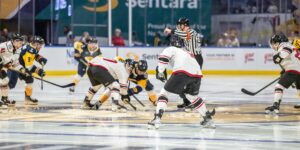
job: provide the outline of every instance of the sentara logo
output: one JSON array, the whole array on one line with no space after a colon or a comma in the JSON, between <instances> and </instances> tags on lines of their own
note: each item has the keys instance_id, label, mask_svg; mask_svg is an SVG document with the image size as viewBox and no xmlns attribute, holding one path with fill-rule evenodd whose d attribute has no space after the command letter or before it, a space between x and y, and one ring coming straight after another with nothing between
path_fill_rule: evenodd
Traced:
<instances>
[{"instance_id":1,"label":"sentara logo","mask_svg":"<svg viewBox=\"0 0 300 150\"><path fill-rule=\"evenodd\" d=\"M106 5L98 6L97 5L95 9L93 5L89 6L84 5L83 8L87 10L87 11L96 12L94 11L99 12L107 12L108 10L108 3L104 4ZM112 9L115 9L119 4L118 0L111 0L112 2ZM91 3L98 3L100 0L87 0ZM103 2L104 0L102 0ZM108 1L106 0L104 1Z\"/></svg>"},{"instance_id":2,"label":"sentara logo","mask_svg":"<svg viewBox=\"0 0 300 150\"><path fill-rule=\"evenodd\" d=\"M182 9L186 8L191 9L197 9L198 7L198 0L131 0L132 7L147 8L145 7L152 8L157 8L170 9L168 8ZM126 5L128 8L128 2L127 0Z\"/></svg>"}]
</instances>

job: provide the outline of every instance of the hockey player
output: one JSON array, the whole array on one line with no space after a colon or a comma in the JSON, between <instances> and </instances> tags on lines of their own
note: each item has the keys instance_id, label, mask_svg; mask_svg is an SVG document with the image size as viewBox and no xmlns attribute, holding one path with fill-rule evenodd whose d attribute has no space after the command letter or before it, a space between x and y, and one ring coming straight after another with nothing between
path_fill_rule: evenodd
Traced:
<instances>
[{"instance_id":1,"label":"hockey player","mask_svg":"<svg viewBox=\"0 0 300 150\"><path fill-rule=\"evenodd\" d=\"M298 96L300 99L300 54L297 48L292 45L284 35L280 34L275 34L270 40L270 44L271 48L275 51L273 58L274 63L280 65L282 68L282 74L280 79L276 85L275 88L275 92L273 101L273 105L265 109L266 113L271 114L275 114L279 113L280 104L282 99L284 89L288 89L294 82L296 84L296 88L298 92Z\"/></svg>"},{"instance_id":2,"label":"hockey player","mask_svg":"<svg viewBox=\"0 0 300 150\"><path fill-rule=\"evenodd\" d=\"M40 67L35 65L34 63L35 61L39 63L42 66L46 65L47 61L47 59L43 57L43 56L39 54L40 50L44 47L45 42L43 38L39 36L33 36L32 40L29 44L22 47L21 52L19 59L20 64L31 74L32 73L36 73L38 76L43 77L46 75L44 70ZM28 105L36 105L38 104L38 100L34 98L31 97L32 95L33 88L32 87L34 80L32 76L27 76L23 74L19 74L20 79L25 81L26 85L25 86L25 104Z\"/></svg>"},{"instance_id":3,"label":"hockey player","mask_svg":"<svg viewBox=\"0 0 300 150\"><path fill-rule=\"evenodd\" d=\"M103 86L107 87L107 90L105 91L105 95L110 96L111 96L112 100L112 111L116 111L119 109L121 109L121 105L119 104L119 100L128 101L129 101L129 97L127 92L128 88L127 86L128 78L129 75L125 67L125 65L124 60L119 58L119 57L114 60L109 59L99 56L92 59L89 63L89 67L87 71L88 76L90 81L92 85L92 87L90 87L88 92L84 100L83 104L81 108L84 109L92 109L96 110L99 109L103 102L100 98L93 106L90 102L99 89Z\"/></svg>"},{"instance_id":4,"label":"hockey player","mask_svg":"<svg viewBox=\"0 0 300 150\"><path fill-rule=\"evenodd\" d=\"M97 39L89 37L90 38L86 38L86 43L83 41L75 42L74 45L75 52L74 57L78 62L77 74L74 77L73 83L74 82L76 86L77 85L82 77L86 74L86 71L89 61L91 61L93 58L102 54L99 47L98 48L98 43ZM75 86L74 86L69 89L69 90L71 94L74 93L75 89Z\"/></svg>"},{"instance_id":5,"label":"hockey player","mask_svg":"<svg viewBox=\"0 0 300 150\"><path fill-rule=\"evenodd\" d=\"M159 61L158 66L156 72L156 78L163 82L167 79L166 76L166 68L169 63L172 62L173 72L171 76L167 81L164 86L164 87L160 92L154 117L152 121L147 124L150 129L152 127L159 128L160 121L167 107L168 98L169 93L180 94L184 92L185 96L191 103L191 107L197 110L203 118L203 120L200 124L206 128L215 128L211 117L215 114L215 110L209 112L206 107L205 103L199 95L200 84L201 84L202 73L199 65L195 59L191 59L195 56L191 53L182 49L174 47L167 47L159 56ZM185 88L190 90L185 90Z\"/></svg>"},{"instance_id":6,"label":"hockey player","mask_svg":"<svg viewBox=\"0 0 300 150\"><path fill-rule=\"evenodd\" d=\"M14 100L10 100L9 101L8 96L9 86L8 88L9 79L7 75L7 71L10 69L13 69L18 70L23 73L25 73L25 69L20 65L18 60L20 53L20 48L22 47L23 43L23 39L21 35L19 34L13 34L12 39L11 41L8 41L0 44L0 52L1 50L0 57L0 79L1 77L0 84L1 92L2 98L1 96L0 106L5 105L14 105L15 103L15 101Z\"/></svg>"},{"instance_id":7,"label":"hockey player","mask_svg":"<svg viewBox=\"0 0 300 150\"><path fill-rule=\"evenodd\" d=\"M183 45L185 50L193 54L194 55L196 60L201 68L202 69L203 64L203 60L201 48L201 39L199 34L194 30L189 27L189 21L187 18L181 17L177 22L177 28L174 30L172 30L168 28L166 28L164 32L168 34L171 33L182 39L184 44ZM180 97L183 98L183 104L176 106L179 108L184 108L192 103L185 97L183 93L182 94L181 92Z\"/></svg>"},{"instance_id":8,"label":"hockey player","mask_svg":"<svg viewBox=\"0 0 300 150\"><path fill-rule=\"evenodd\" d=\"M299 53L300 51L300 39L294 39L292 42L293 46L298 50ZM300 107L300 103L296 105L295 104L294 108L299 109ZM299 100L300 99L300 95L298 95Z\"/></svg>"},{"instance_id":9,"label":"hockey player","mask_svg":"<svg viewBox=\"0 0 300 150\"><path fill-rule=\"evenodd\" d=\"M131 96L139 93L144 89L146 90L149 98L149 101L154 105L156 105L157 97L156 93L154 92L154 88L153 84L149 81L147 72L146 72L148 68L148 65L146 60L143 60L135 61L131 59L126 59L126 64L128 67L129 73L130 73L129 77L129 81L130 81L136 84L137 85L133 88L128 89L128 95Z\"/></svg>"}]
</instances>

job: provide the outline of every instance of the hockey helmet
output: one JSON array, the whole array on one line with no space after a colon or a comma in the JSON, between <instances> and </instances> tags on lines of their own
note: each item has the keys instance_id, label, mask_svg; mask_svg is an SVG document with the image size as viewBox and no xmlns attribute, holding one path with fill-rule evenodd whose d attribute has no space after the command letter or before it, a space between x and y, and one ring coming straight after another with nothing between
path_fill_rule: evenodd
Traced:
<instances>
[{"instance_id":1,"label":"hockey helmet","mask_svg":"<svg viewBox=\"0 0 300 150\"><path fill-rule=\"evenodd\" d=\"M43 38L39 36L33 36L32 39L32 43L46 44L45 43L45 42Z\"/></svg>"},{"instance_id":2,"label":"hockey helmet","mask_svg":"<svg viewBox=\"0 0 300 150\"><path fill-rule=\"evenodd\" d=\"M19 35L21 34L15 33L12 35L12 40L18 40L23 41L24 40L23 36Z\"/></svg>"},{"instance_id":3,"label":"hockey helmet","mask_svg":"<svg viewBox=\"0 0 300 150\"><path fill-rule=\"evenodd\" d=\"M177 24L178 25L184 25L189 26L189 20L186 18L184 17L182 17L178 19Z\"/></svg>"},{"instance_id":4,"label":"hockey helmet","mask_svg":"<svg viewBox=\"0 0 300 150\"><path fill-rule=\"evenodd\" d=\"M272 36L270 40L270 44L280 43L284 42L288 42L289 41L287 37L283 34L276 34Z\"/></svg>"},{"instance_id":5,"label":"hockey helmet","mask_svg":"<svg viewBox=\"0 0 300 150\"><path fill-rule=\"evenodd\" d=\"M136 66L139 71L141 71L146 72L148 68L148 65L146 60L140 60L137 62L137 66Z\"/></svg>"}]
</instances>

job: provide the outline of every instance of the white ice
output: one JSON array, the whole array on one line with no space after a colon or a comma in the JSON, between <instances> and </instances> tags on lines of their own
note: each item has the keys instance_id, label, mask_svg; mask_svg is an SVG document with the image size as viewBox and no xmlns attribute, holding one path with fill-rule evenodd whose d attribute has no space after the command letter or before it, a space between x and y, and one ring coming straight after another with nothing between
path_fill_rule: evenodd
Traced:
<instances>
[{"instance_id":1,"label":"white ice","mask_svg":"<svg viewBox=\"0 0 300 150\"><path fill-rule=\"evenodd\" d=\"M84 78L77 87L74 95L68 95L68 89L61 89L48 84L44 83L44 90L40 91L40 81L35 81L34 86L34 97L38 98L42 109L34 110L28 110L22 109L24 96L24 83L19 81L17 87L10 92L11 98L17 100L17 106L20 110L12 112L2 109L0 121L0 149L44 149L42 150L51 149L85 149L89 150L94 149L116 149L114 150L126 149L200 149L204 150L209 149L245 149L249 150L266 149L278 150L285 149L299 149L300 143L300 111L292 114L286 113L282 117L287 117L287 120L269 121L256 121L255 116L251 121L247 120L243 121L243 113L237 121L222 121L222 117L215 120L218 129L202 129L199 125L198 120L193 122L172 122L172 120L165 124L163 124L159 130L148 130L146 125L147 121L142 121L132 122L130 117L120 122L114 120L122 119L122 115L115 117L111 111L109 117L103 118L103 111L91 112L80 111L79 107L90 84L87 78ZM221 106L232 106L227 108L239 110L240 105L244 105L251 104L260 107L256 110L258 114L265 112L262 108L266 107L272 103L274 85L264 91L256 96L251 97L241 93L239 89L244 88L255 91L276 78L276 76L205 76L202 82L200 95L205 98L208 105L216 106L220 106L217 116L224 116L224 118L230 118L232 114L226 113L227 109ZM291 106L300 102L297 98L295 89L285 90L283 104L290 106L291 111L295 112ZM73 77L49 77L45 79L61 84L65 84L71 81ZM168 109L172 110L176 109L175 105L182 102L179 97L172 95L169 101L174 104ZM159 92L163 84L152 76L149 78L154 84L156 92ZM72 119L63 117L68 113L78 113L78 118ZM148 103L146 93L144 92L137 97L145 103ZM153 111L144 111L145 116L152 118ZM173 112L166 112L171 115ZM135 105L140 107L136 102Z\"/></svg>"}]
</instances>

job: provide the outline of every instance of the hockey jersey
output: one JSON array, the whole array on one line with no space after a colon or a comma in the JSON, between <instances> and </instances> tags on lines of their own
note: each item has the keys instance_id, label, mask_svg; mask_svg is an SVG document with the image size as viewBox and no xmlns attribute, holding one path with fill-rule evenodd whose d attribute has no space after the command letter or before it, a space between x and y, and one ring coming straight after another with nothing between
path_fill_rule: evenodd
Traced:
<instances>
[{"instance_id":1,"label":"hockey jersey","mask_svg":"<svg viewBox=\"0 0 300 150\"><path fill-rule=\"evenodd\" d=\"M298 72L300 75L300 54L297 48L292 45L291 43L287 42L282 42L278 47L277 51L275 55L277 54L278 55L283 59L280 63L284 70L288 72Z\"/></svg>"},{"instance_id":2,"label":"hockey jersey","mask_svg":"<svg viewBox=\"0 0 300 150\"><path fill-rule=\"evenodd\" d=\"M34 64L35 60L36 61L40 63L40 60L44 57L40 55L38 50L34 48L31 44L27 44L22 47L21 52L19 57L19 61L21 65L29 70L31 70L32 72L36 71L31 69L36 68L37 68Z\"/></svg>"},{"instance_id":3,"label":"hockey jersey","mask_svg":"<svg viewBox=\"0 0 300 150\"><path fill-rule=\"evenodd\" d=\"M109 59L99 56L94 58L90 61L89 65L92 66L100 67L108 71L113 77L115 79L119 82L121 89L120 88L120 93L123 95L127 95L127 86L129 74L126 68L125 69L125 65L123 62L112 59Z\"/></svg>"},{"instance_id":4,"label":"hockey jersey","mask_svg":"<svg viewBox=\"0 0 300 150\"><path fill-rule=\"evenodd\" d=\"M80 61L80 59L85 62L87 62L91 60L95 57L101 55L102 55L102 54L99 48L95 51L90 51L88 50L88 46L85 44L81 42L75 42L74 45L75 52L74 57L79 63L84 63Z\"/></svg>"},{"instance_id":5,"label":"hockey jersey","mask_svg":"<svg viewBox=\"0 0 300 150\"><path fill-rule=\"evenodd\" d=\"M19 69L23 67L19 64L19 63L18 59L20 54L20 49L18 49L16 50L13 45L11 41L6 41L8 42L0 43L0 57L2 60L0 63L4 65L8 65L6 64L11 63L13 68Z\"/></svg>"},{"instance_id":6,"label":"hockey jersey","mask_svg":"<svg viewBox=\"0 0 300 150\"><path fill-rule=\"evenodd\" d=\"M175 47L169 47L165 49L164 49L162 53L159 56L158 71L160 72L164 72L164 71L170 63L171 67L172 65L173 71L172 75L173 74L183 73L191 77L201 78L202 76L202 72L199 65L194 57L195 56L191 53L182 49Z\"/></svg>"}]
</instances>

